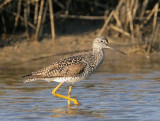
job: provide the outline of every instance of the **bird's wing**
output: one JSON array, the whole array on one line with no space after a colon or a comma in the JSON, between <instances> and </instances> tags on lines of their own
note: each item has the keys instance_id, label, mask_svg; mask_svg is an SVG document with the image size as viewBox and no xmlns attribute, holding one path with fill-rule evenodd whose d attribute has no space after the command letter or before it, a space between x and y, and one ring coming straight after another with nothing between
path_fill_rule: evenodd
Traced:
<instances>
[{"instance_id":1,"label":"bird's wing","mask_svg":"<svg viewBox=\"0 0 160 121\"><path fill-rule=\"evenodd\" d=\"M39 70L40 71L32 72L31 76L32 75L34 75L45 76L46 74L47 73L52 70L56 69L58 66L58 64L57 63L53 63L53 64L49 66Z\"/></svg>"},{"instance_id":2,"label":"bird's wing","mask_svg":"<svg viewBox=\"0 0 160 121\"><path fill-rule=\"evenodd\" d=\"M57 68L54 69L47 72L46 75L49 77L47 78L51 78L54 77L52 78L57 77L73 77L77 75L82 73L85 68L85 65L81 63L77 64L74 64L63 67L64 68L60 71L57 71Z\"/></svg>"},{"instance_id":3,"label":"bird's wing","mask_svg":"<svg viewBox=\"0 0 160 121\"><path fill-rule=\"evenodd\" d=\"M49 78L64 77L73 77L77 75L82 73L86 66L86 64L82 62L82 58L81 58L78 56L74 56L72 57L66 58L58 62L56 62L51 65L36 72L32 72L32 74L25 76L31 79L36 78Z\"/></svg>"}]
</instances>

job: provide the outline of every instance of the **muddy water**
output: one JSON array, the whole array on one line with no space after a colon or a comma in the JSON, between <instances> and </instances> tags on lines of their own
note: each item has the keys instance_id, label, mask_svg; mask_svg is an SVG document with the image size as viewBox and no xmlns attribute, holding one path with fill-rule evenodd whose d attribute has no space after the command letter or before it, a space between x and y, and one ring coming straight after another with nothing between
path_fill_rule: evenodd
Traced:
<instances>
[{"instance_id":1,"label":"muddy water","mask_svg":"<svg viewBox=\"0 0 160 121\"><path fill-rule=\"evenodd\" d=\"M72 121L87 121L96 120L105 121L109 120L118 121L133 120L137 121L141 120L156 121L160 120L160 63L158 58L147 59L145 58L137 59L133 58L129 59L123 57L121 58L117 58L111 59L107 58L100 69L94 75L89 78L85 80L75 84L72 91L72 97L78 99L81 104L80 106L76 106L72 105L69 108L67 105L67 101L58 97L54 97L51 93L52 89L56 87L58 83L51 83L40 81L29 83L23 83L21 76L42 67L46 66L46 62L50 63L53 58L45 59L40 60L17 65L9 66L4 65L0 67L0 117L1 121L20 121L24 120L29 121L54 121L58 120L63 121L67 120ZM58 93L66 95L68 90L68 84L64 84L60 89Z\"/></svg>"}]
</instances>

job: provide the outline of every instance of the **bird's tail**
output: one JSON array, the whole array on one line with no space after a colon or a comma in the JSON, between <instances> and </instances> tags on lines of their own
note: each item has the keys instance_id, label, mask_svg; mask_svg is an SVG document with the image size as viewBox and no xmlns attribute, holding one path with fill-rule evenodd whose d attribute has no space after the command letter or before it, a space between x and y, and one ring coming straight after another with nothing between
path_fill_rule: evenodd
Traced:
<instances>
[{"instance_id":1,"label":"bird's tail","mask_svg":"<svg viewBox=\"0 0 160 121\"><path fill-rule=\"evenodd\" d=\"M38 76L36 75L35 75L29 74L31 75L26 75L22 77L26 79L22 82L26 83L31 82L38 80Z\"/></svg>"}]
</instances>

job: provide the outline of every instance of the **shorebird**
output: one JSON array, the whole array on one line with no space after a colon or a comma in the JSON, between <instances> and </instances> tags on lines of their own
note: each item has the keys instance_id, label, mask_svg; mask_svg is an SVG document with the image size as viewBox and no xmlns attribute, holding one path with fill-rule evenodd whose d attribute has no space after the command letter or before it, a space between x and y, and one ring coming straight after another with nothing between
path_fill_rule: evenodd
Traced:
<instances>
[{"instance_id":1,"label":"shorebird","mask_svg":"<svg viewBox=\"0 0 160 121\"><path fill-rule=\"evenodd\" d=\"M75 99L70 96L71 95L72 85L76 82L83 80L87 77L91 75L94 71L98 69L98 68L102 63L104 59L105 56L104 51L105 48L113 49L123 54L125 54L125 53L109 45L108 40L104 37L97 37L93 42L93 48L91 52L86 52L71 56L63 59L58 62L55 62L49 66L40 70L36 72L32 72L32 74L28 75L26 75L27 79L23 82L29 82L37 80L45 80L50 82L52 81L59 82L59 84L52 92L52 94L59 97L64 98L68 100L68 105L70 105L72 100L72 102L76 105L77 105L81 104ZM63 83L70 83L68 94L68 96L66 96L56 93L57 90L61 87Z\"/></svg>"}]
</instances>

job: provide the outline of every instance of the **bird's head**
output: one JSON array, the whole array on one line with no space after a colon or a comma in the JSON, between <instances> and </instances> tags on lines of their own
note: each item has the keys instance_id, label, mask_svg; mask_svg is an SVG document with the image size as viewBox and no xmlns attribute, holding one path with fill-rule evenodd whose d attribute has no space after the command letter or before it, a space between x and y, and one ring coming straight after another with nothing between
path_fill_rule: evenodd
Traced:
<instances>
[{"instance_id":1,"label":"bird's head","mask_svg":"<svg viewBox=\"0 0 160 121\"><path fill-rule=\"evenodd\" d=\"M103 49L107 48L115 50L121 53L126 55L127 54L123 52L118 49L115 48L109 45L107 38L103 37L97 37L93 42L93 49L98 49L96 50Z\"/></svg>"}]
</instances>

